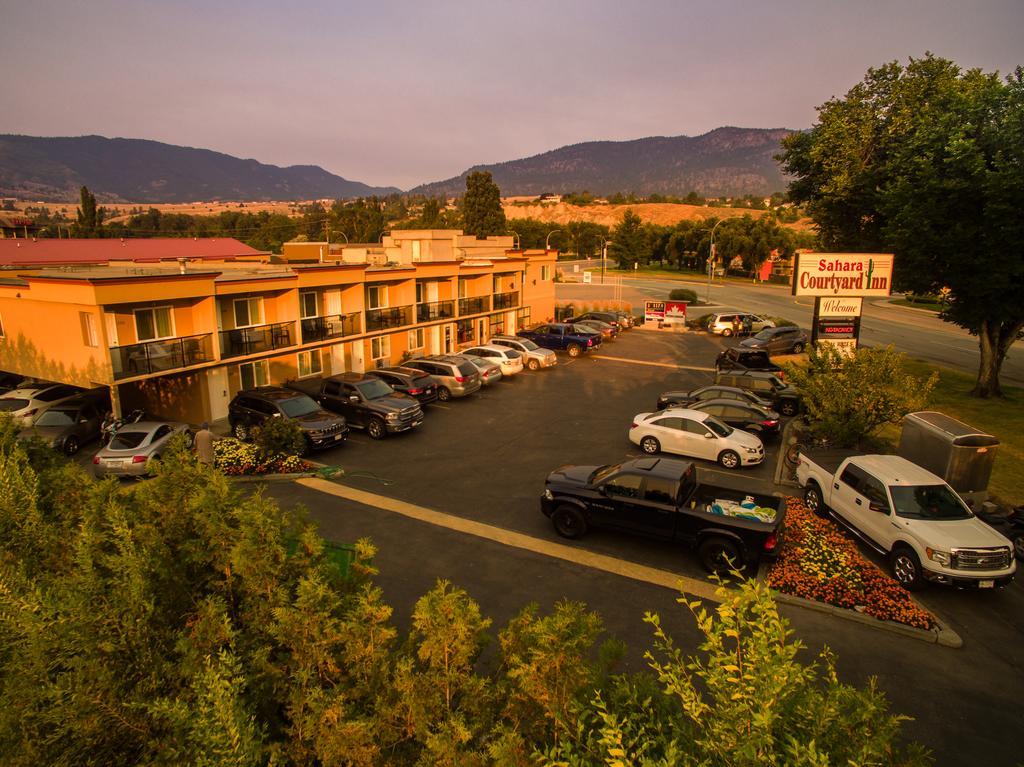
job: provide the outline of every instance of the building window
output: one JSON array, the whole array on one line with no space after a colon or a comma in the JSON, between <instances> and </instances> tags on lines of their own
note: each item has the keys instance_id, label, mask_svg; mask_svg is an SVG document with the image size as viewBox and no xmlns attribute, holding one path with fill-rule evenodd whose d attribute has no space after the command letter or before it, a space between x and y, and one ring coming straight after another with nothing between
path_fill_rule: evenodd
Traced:
<instances>
[{"instance_id":1,"label":"building window","mask_svg":"<svg viewBox=\"0 0 1024 767\"><path fill-rule=\"evenodd\" d=\"M140 342L174 337L173 317L171 307L155 307L144 309L136 309L134 312L137 338Z\"/></svg>"},{"instance_id":2,"label":"building window","mask_svg":"<svg viewBox=\"0 0 1024 767\"><path fill-rule=\"evenodd\" d=\"M541 270L540 279L543 281L547 281L550 277L550 267L547 265L542 265Z\"/></svg>"},{"instance_id":3,"label":"building window","mask_svg":"<svg viewBox=\"0 0 1024 767\"><path fill-rule=\"evenodd\" d=\"M269 385L269 365L267 360L262 360L239 365L239 371L242 389L246 390L262 386Z\"/></svg>"},{"instance_id":4,"label":"building window","mask_svg":"<svg viewBox=\"0 0 1024 767\"><path fill-rule=\"evenodd\" d=\"M421 258L421 243L418 239L411 242L412 250L412 261L419 261Z\"/></svg>"},{"instance_id":5,"label":"building window","mask_svg":"<svg viewBox=\"0 0 1024 767\"><path fill-rule=\"evenodd\" d=\"M5 338L5 332L3 326L2 319L0 319L0 338Z\"/></svg>"},{"instance_id":6,"label":"building window","mask_svg":"<svg viewBox=\"0 0 1024 767\"><path fill-rule=\"evenodd\" d=\"M387 308L388 304L388 294L386 285L379 285L375 286L368 286L366 290L367 300L367 309Z\"/></svg>"},{"instance_id":7,"label":"building window","mask_svg":"<svg viewBox=\"0 0 1024 767\"><path fill-rule=\"evenodd\" d=\"M99 346L99 341L94 314L87 312L80 312L80 317L83 339L86 346L95 347Z\"/></svg>"},{"instance_id":8,"label":"building window","mask_svg":"<svg viewBox=\"0 0 1024 767\"><path fill-rule=\"evenodd\" d=\"M457 343L461 344L470 342L474 340L474 328L472 320L460 320L456 322L457 330Z\"/></svg>"},{"instance_id":9,"label":"building window","mask_svg":"<svg viewBox=\"0 0 1024 767\"><path fill-rule=\"evenodd\" d=\"M319 315L317 304L317 294L314 292L304 292L300 294L300 317L304 319L318 317Z\"/></svg>"},{"instance_id":10,"label":"building window","mask_svg":"<svg viewBox=\"0 0 1024 767\"><path fill-rule=\"evenodd\" d=\"M255 298L234 299L234 319L236 328L250 327L263 324L263 300L260 296Z\"/></svg>"},{"instance_id":11,"label":"building window","mask_svg":"<svg viewBox=\"0 0 1024 767\"><path fill-rule=\"evenodd\" d=\"M417 304L425 302L425 284L421 282L417 282L415 286L415 301Z\"/></svg>"},{"instance_id":12,"label":"building window","mask_svg":"<svg viewBox=\"0 0 1024 767\"><path fill-rule=\"evenodd\" d=\"M390 358L390 336L379 336L371 339L371 358L375 360Z\"/></svg>"},{"instance_id":13,"label":"building window","mask_svg":"<svg viewBox=\"0 0 1024 767\"><path fill-rule=\"evenodd\" d=\"M419 328L408 331L408 349L419 349L423 348L425 343L424 336L424 328Z\"/></svg>"},{"instance_id":14,"label":"building window","mask_svg":"<svg viewBox=\"0 0 1024 767\"><path fill-rule=\"evenodd\" d=\"M517 330L521 330L526 328L530 325L531 319L531 311L530 307L525 307L517 310Z\"/></svg>"},{"instance_id":15,"label":"building window","mask_svg":"<svg viewBox=\"0 0 1024 767\"><path fill-rule=\"evenodd\" d=\"M321 350L317 349L298 353L298 376L301 378L312 376L322 373L322 359Z\"/></svg>"},{"instance_id":16,"label":"building window","mask_svg":"<svg viewBox=\"0 0 1024 767\"><path fill-rule=\"evenodd\" d=\"M489 318L488 338L498 335L502 335L504 331L504 314L493 314Z\"/></svg>"}]
</instances>

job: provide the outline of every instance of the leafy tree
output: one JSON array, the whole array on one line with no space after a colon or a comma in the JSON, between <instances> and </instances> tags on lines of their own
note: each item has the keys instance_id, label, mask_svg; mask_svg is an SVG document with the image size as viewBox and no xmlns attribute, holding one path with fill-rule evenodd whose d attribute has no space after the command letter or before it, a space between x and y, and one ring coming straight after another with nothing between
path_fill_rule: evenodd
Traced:
<instances>
[{"instance_id":1,"label":"leafy tree","mask_svg":"<svg viewBox=\"0 0 1024 767\"><path fill-rule=\"evenodd\" d=\"M80 188L80 205L77 210L77 223L73 230L75 237L93 238L102 236L102 223L106 213L106 209L102 207L97 207L96 198L85 185Z\"/></svg>"},{"instance_id":2,"label":"leafy tree","mask_svg":"<svg viewBox=\"0 0 1024 767\"><path fill-rule=\"evenodd\" d=\"M833 347L824 345L810 348L807 366L784 364L787 377L800 390L811 432L839 447L854 447L884 424L897 423L908 413L925 406L938 378L936 372L925 381L905 371L904 366L905 356L889 347L879 348L859 348L853 355L845 356Z\"/></svg>"},{"instance_id":3,"label":"leafy tree","mask_svg":"<svg viewBox=\"0 0 1024 767\"><path fill-rule=\"evenodd\" d=\"M643 226L642 219L629 207L624 213L622 221L612 232L610 250L612 255L618 262L620 268L632 269L635 263L648 260L650 255L650 242L647 230Z\"/></svg>"},{"instance_id":4,"label":"leafy tree","mask_svg":"<svg viewBox=\"0 0 1024 767\"><path fill-rule=\"evenodd\" d=\"M295 420L282 418L272 418L266 420L263 425L254 430L254 442L263 456L267 458L277 458L305 454L308 448L306 438L300 426Z\"/></svg>"},{"instance_id":5,"label":"leafy tree","mask_svg":"<svg viewBox=\"0 0 1024 767\"><path fill-rule=\"evenodd\" d=\"M462 210L464 222L464 231L479 238L505 234L507 230L506 218L501 205L500 190L494 182L490 173L485 171L477 171L468 174L466 181L466 192L462 200Z\"/></svg>"},{"instance_id":6,"label":"leafy tree","mask_svg":"<svg viewBox=\"0 0 1024 767\"><path fill-rule=\"evenodd\" d=\"M819 121L810 132L793 134L785 140L781 158L788 173L796 177L789 190L791 199L803 203L819 227L825 247L857 251L894 251L897 286L922 295L949 288L951 300L941 316L979 337L980 359L975 396L1000 396L999 371L1009 349L1024 329L1024 305L1019 298L1024 285L1024 221L1020 215L1024 202L1024 71L1020 67L1005 81L976 69L964 71L952 62L929 54L904 66L894 62L870 71L841 99L833 99L819 108Z\"/></svg>"},{"instance_id":7,"label":"leafy tree","mask_svg":"<svg viewBox=\"0 0 1024 767\"><path fill-rule=\"evenodd\" d=\"M761 767L765 765L925 765L929 760L922 750L914 746L904 752L894 746L904 717L889 715L884 697L871 682L863 691L838 682L833 656L826 650L809 666L796 660L802 647L778 612L767 586L749 579L735 589L719 588L720 605L710 610L698 600L678 599L691 611L704 637L697 656L687 657L661 627L659 616L648 613L644 620L654 627L656 652L646 654L654 676L616 677L605 689L596 694L580 714L577 733L545 752L545 765L616 765Z\"/></svg>"}]
</instances>

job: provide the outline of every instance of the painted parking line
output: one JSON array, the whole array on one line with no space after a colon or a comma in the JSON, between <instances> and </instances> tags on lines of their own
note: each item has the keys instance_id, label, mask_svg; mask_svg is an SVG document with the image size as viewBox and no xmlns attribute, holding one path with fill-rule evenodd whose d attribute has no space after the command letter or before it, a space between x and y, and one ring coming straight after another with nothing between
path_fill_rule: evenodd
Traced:
<instances>
[{"instance_id":1,"label":"painted parking line","mask_svg":"<svg viewBox=\"0 0 1024 767\"><path fill-rule=\"evenodd\" d=\"M450 406L442 405L434 403L430 403L428 406L432 408L444 409L445 410L450 410L451 408Z\"/></svg>"},{"instance_id":2,"label":"painted parking line","mask_svg":"<svg viewBox=\"0 0 1024 767\"><path fill-rule=\"evenodd\" d=\"M714 584L675 573L596 553L448 514L388 497L315 478L304 478L295 481L308 488L375 508L392 512L416 520L507 546L528 551L593 569L678 591L713 601L720 601L715 592Z\"/></svg>"},{"instance_id":3,"label":"painted parking line","mask_svg":"<svg viewBox=\"0 0 1024 767\"><path fill-rule=\"evenodd\" d=\"M673 364L648 361L599 355L591 355L591 359L626 363L660 367L672 369L685 370L690 370L706 372L715 372L715 368L709 367L679 365Z\"/></svg>"}]
</instances>

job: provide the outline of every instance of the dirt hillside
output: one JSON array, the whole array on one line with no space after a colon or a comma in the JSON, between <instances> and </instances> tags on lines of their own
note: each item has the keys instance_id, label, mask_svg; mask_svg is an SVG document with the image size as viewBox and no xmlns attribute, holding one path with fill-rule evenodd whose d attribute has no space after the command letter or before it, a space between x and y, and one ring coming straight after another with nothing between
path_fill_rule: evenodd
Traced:
<instances>
[{"instance_id":1,"label":"dirt hillside","mask_svg":"<svg viewBox=\"0 0 1024 767\"><path fill-rule=\"evenodd\" d=\"M621 222L625 210L631 209L645 222L668 227L684 220L701 220L709 218L727 218L749 215L755 218L765 215L765 211L723 207L710 207L671 203L646 203L626 205L592 205L580 206L563 203L551 204L510 204L504 201L503 208L508 220L530 218L553 224L565 224L575 221L585 221L613 227ZM808 220L802 220L786 226L800 230L810 229L814 225Z\"/></svg>"}]
</instances>

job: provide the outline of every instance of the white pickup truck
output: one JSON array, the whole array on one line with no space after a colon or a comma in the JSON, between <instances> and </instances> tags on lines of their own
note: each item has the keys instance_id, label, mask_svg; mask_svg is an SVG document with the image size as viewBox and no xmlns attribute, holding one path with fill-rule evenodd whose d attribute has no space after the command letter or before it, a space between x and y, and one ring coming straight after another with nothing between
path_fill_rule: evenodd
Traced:
<instances>
[{"instance_id":1,"label":"white pickup truck","mask_svg":"<svg viewBox=\"0 0 1024 767\"><path fill-rule=\"evenodd\" d=\"M942 479L902 457L890 455L860 455L845 451L819 451L800 455L797 475L808 508L822 516L829 513L867 543L888 557L895 578L907 589L914 590L929 582L965 587L992 588L1005 586L1012 581L1017 567L1010 542L997 532L974 516L962 500Z\"/></svg>"}]
</instances>

